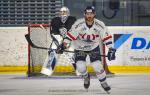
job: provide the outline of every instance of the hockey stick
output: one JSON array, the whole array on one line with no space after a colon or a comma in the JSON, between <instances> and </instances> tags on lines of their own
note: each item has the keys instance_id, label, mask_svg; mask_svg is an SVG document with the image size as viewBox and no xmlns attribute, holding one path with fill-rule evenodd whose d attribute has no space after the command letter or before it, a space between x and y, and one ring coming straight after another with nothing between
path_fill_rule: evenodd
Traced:
<instances>
[{"instance_id":1,"label":"hockey stick","mask_svg":"<svg viewBox=\"0 0 150 95\"><path fill-rule=\"evenodd\" d=\"M34 48L40 49L49 50L51 48L43 47L39 46L34 44L30 38L30 35L29 34L25 34L25 37L29 45ZM59 43L56 38L52 35L51 36L52 38L54 43L55 43L58 48L59 44ZM63 50L65 51L63 52L67 52L74 53L74 51Z\"/></svg>"},{"instance_id":2,"label":"hockey stick","mask_svg":"<svg viewBox=\"0 0 150 95\"><path fill-rule=\"evenodd\" d=\"M30 35L29 34L25 34L25 37L29 45L34 48L42 49L49 50L49 48L43 47L38 46L33 43L30 38Z\"/></svg>"}]
</instances>

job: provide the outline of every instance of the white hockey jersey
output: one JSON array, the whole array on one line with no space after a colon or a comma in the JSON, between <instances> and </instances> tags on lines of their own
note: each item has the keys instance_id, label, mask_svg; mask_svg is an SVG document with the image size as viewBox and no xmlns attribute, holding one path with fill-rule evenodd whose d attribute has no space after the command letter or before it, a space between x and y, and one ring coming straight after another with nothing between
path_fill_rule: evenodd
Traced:
<instances>
[{"instance_id":1,"label":"white hockey jersey","mask_svg":"<svg viewBox=\"0 0 150 95\"><path fill-rule=\"evenodd\" d=\"M113 46L111 46L112 44L112 36L109 34L105 25L103 22L97 19L94 19L94 22L91 28L90 28L87 26L84 18L77 20L72 26L72 27L68 33L67 32L67 36L73 41L73 48L77 50L90 51L97 47L101 42L102 42L108 46L109 48Z\"/></svg>"}]
</instances>

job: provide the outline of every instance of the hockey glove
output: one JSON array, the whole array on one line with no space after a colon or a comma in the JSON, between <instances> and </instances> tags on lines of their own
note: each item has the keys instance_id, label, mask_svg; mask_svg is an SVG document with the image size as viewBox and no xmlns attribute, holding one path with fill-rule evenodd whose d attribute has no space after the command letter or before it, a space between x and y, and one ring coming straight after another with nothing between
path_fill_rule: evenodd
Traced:
<instances>
[{"instance_id":1,"label":"hockey glove","mask_svg":"<svg viewBox=\"0 0 150 95\"><path fill-rule=\"evenodd\" d=\"M116 49L110 48L109 48L107 56L108 56L108 60L111 61L111 60L115 60L116 56L115 55Z\"/></svg>"},{"instance_id":2,"label":"hockey glove","mask_svg":"<svg viewBox=\"0 0 150 95\"><path fill-rule=\"evenodd\" d=\"M64 46L63 42L62 44L60 44L57 48L56 53L58 54L62 54L64 50L65 49L66 49Z\"/></svg>"},{"instance_id":3,"label":"hockey glove","mask_svg":"<svg viewBox=\"0 0 150 95\"><path fill-rule=\"evenodd\" d=\"M63 27L64 28L60 28L59 30L62 37L65 38L67 33L67 29Z\"/></svg>"}]
</instances>

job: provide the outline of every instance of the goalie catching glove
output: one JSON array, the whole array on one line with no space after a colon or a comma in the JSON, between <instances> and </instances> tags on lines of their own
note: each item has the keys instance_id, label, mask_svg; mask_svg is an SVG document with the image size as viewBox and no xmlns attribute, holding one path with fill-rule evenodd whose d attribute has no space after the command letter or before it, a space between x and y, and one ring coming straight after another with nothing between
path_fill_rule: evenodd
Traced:
<instances>
[{"instance_id":1,"label":"goalie catching glove","mask_svg":"<svg viewBox=\"0 0 150 95\"><path fill-rule=\"evenodd\" d=\"M108 56L108 60L111 61L111 60L115 60L116 56L115 55L116 49L113 48L109 48L107 56Z\"/></svg>"}]
</instances>

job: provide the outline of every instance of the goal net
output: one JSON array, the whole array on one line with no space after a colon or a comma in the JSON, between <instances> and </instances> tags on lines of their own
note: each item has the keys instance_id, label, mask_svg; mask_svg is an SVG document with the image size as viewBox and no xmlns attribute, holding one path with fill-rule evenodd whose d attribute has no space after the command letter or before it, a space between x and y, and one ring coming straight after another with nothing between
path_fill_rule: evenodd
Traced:
<instances>
[{"instance_id":1,"label":"goal net","mask_svg":"<svg viewBox=\"0 0 150 95\"><path fill-rule=\"evenodd\" d=\"M32 24L28 25L28 33L30 36L31 41L36 45L40 47L45 47L49 48L52 42L52 40L50 34L50 25L46 24ZM27 71L28 76L41 75L41 72L40 74L43 65L46 59L48 54L48 50L44 49L36 48L34 48L29 45L28 46L28 73ZM53 75L58 74L56 75L60 74L58 75L64 75L68 74L70 75L75 74L75 71L71 63L70 62L69 58L66 57L67 53L66 51L64 54L59 54L59 55L56 66L55 66ZM88 67L88 71L92 73L93 72L93 68L89 65ZM67 54L72 56L74 54L69 54L69 53Z\"/></svg>"}]
</instances>

